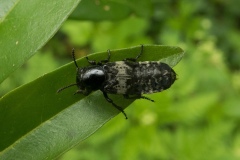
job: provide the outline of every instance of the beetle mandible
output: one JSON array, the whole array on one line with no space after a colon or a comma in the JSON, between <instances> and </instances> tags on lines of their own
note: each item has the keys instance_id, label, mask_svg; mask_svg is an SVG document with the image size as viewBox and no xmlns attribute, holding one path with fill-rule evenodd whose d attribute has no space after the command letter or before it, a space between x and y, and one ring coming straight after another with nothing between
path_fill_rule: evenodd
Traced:
<instances>
[{"instance_id":1,"label":"beetle mandible","mask_svg":"<svg viewBox=\"0 0 240 160\"><path fill-rule=\"evenodd\" d=\"M79 89L73 94L80 94L89 95L92 91L101 90L106 100L110 103L117 109L123 113L127 120L127 116L122 108L113 102L113 100L108 97L108 94L119 94L123 95L126 99L137 99L142 98L153 102L155 101L141 94L149 94L162 91L167 89L173 84L176 79L176 74L170 66L165 63L157 61L149 61L137 62L137 59L142 55L143 51L143 45L141 45L141 50L139 54L134 58L127 58L121 61L109 62L111 54L110 50L108 50L108 58L104 60L97 62L94 60L90 60L86 57L87 60L91 66L80 68L78 66L75 57L75 52L73 48L72 53L72 57L74 62L77 69L76 79L76 83L61 88L56 92L60 92L65 89L76 85Z\"/></svg>"}]
</instances>

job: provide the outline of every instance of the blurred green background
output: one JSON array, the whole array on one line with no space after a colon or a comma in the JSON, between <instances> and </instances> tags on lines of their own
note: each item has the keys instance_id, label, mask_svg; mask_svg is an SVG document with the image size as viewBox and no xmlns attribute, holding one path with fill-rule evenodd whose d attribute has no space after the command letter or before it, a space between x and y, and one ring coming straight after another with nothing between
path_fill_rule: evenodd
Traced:
<instances>
[{"instance_id":1,"label":"blurred green background","mask_svg":"<svg viewBox=\"0 0 240 160\"><path fill-rule=\"evenodd\" d=\"M13 89L57 68L58 67L71 61L71 50L74 46L78 58L96 52L134 46L141 44L158 44L178 46L185 50L185 55L182 60L174 69L178 75L178 79L170 89L161 93L147 95L157 103L152 103L145 100L138 100L126 109L129 119L125 121L124 116L120 114L79 145L58 158L60 160L110 160L114 159L135 160L221 160L240 159L240 58L240 0L204 0L200 1L184 0L144 0L136 1L82 0L79 6L52 39L33 57L4 82L0 87L1 96ZM87 10L85 6L91 6Z\"/></svg>"}]
</instances>

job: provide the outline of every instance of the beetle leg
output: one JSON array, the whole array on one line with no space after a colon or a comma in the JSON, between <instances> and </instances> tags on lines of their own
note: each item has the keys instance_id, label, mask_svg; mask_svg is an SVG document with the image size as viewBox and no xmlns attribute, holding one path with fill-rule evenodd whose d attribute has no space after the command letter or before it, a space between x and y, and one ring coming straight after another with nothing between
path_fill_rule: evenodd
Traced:
<instances>
[{"instance_id":1,"label":"beetle leg","mask_svg":"<svg viewBox=\"0 0 240 160\"><path fill-rule=\"evenodd\" d=\"M99 62L98 63L98 64L102 65L100 64L109 62L111 54L109 49L108 51L107 49L108 54L108 58L104 60L102 60Z\"/></svg>"},{"instance_id":2,"label":"beetle leg","mask_svg":"<svg viewBox=\"0 0 240 160\"><path fill-rule=\"evenodd\" d=\"M95 60L89 60L89 58L87 56L86 58L89 63L89 64L94 65L96 65L97 64Z\"/></svg>"},{"instance_id":3,"label":"beetle leg","mask_svg":"<svg viewBox=\"0 0 240 160\"><path fill-rule=\"evenodd\" d=\"M108 50L108 58L104 60L99 61L101 62L97 62L94 60L89 60L89 59L87 56L86 58L88 62L92 65L102 65L102 63L106 63L109 62L111 53L110 54L110 50Z\"/></svg>"},{"instance_id":4,"label":"beetle leg","mask_svg":"<svg viewBox=\"0 0 240 160\"><path fill-rule=\"evenodd\" d=\"M140 95L136 95L131 97L130 98L128 94L124 94L124 96L123 94L124 98L129 99L144 99L148 100L152 102L153 102L155 101L147 97Z\"/></svg>"},{"instance_id":5,"label":"beetle leg","mask_svg":"<svg viewBox=\"0 0 240 160\"><path fill-rule=\"evenodd\" d=\"M141 50L139 54L134 58L127 58L123 60L125 61L131 61L136 62L138 58L142 55L143 51L143 45L141 45Z\"/></svg>"},{"instance_id":6,"label":"beetle leg","mask_svg":"<svg viewBox=\"0 0 240 160\"><path fill-rule=\"evenodd\" d=\"M112 100L112 99L109 98L106 92L102 91L104 96L106 100L110 103L117 109L123 113L126 119L128 119L126 114L123 109L115 104Z\"/></svg>"}]
</instances>

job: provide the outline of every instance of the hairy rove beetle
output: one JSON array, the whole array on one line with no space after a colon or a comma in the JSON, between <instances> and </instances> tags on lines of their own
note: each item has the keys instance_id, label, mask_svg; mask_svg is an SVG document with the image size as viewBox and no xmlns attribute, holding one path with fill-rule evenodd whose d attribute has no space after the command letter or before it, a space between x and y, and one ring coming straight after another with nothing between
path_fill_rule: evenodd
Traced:
<instances>
[{"instance_id":1,"label":"hairy rove beetle","mask_svg":"<svg viewBox=\"0 0 240 160\"><path fill-rule=\"evenodd\" d=\"M110 103L117 109L123 113L127 120L127 115L121 107L117 105L108 97L108 93L111 94L120 94L129 99L130 98L137 99L142 98L154 102L154 101L149 98L142 95L143 94L149 94L162 91L167 89L173 84L176 79L176 74L172 68L168 65L164 63L157 61L149 61L137 62L137 59L142 55L143 51L143 45L141 45L141 50L139 54L134 58L127 58L122 61L109 62L110 58L110 50L108 50L108 58L104 60L97 62L94 60L90 60L86 57L87 61L92 65L90 66L79 68L76 62L74 49L72 50L72 54L73 60L77 69L76 79L76 83L61 88L56 92L60 92L65 89L76 85L79 89L73 94L80 94L89 95L92 91L101 90L106 100Z\"/></svg>"}]
</instances>

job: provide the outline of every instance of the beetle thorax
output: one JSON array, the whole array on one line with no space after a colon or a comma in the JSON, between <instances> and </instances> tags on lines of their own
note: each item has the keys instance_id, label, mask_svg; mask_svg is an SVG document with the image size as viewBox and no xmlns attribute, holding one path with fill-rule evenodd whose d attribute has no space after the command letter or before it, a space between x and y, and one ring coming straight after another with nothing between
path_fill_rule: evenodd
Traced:
<instances>
[{"instance_id":1,"label":"beetle thorax","mask_svg":"<svg viewBox=\"0 0 240 160\"><path fill-rule=\"evenodd\" d=\"M96 90L101 89L102 86L106 78L105 73L101 66L90 66L88 67L80 68L77 72L77 81L76 79L79 88L81 89L85 89L93 91Z\"/></svg>"}]
</instances>

